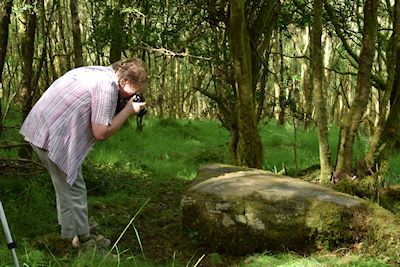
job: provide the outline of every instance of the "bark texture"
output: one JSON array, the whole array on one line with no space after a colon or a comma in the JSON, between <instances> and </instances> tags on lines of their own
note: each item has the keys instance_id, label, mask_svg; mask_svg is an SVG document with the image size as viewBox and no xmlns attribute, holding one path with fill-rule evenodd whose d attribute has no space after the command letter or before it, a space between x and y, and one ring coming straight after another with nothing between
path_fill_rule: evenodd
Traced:
<instances>
[{"instance_id":1,"label":"bark texture","mask_svg":"<svg viewBox=\"0 0 400 267\"><path fill-rule=\"evenodd\" d=\"M111 30L111 36L110 59L111 63L114 62L121 60L123 38L124 16L121 12L122 5L124 0L118 0L117 5L113 12L114 12L114 14L110 22Z\"/></svg>"},{"instance_id":2,"label":"bark texture","mask_svg":"<svg viewBox=\"0 0 400 267\"><path fill-rule=\"evenodd\" d=\"M22 73L23 71L21 90L21 97L23 121L27 116L32 107L34 94L35 93L32 86L33 68L34 51L35 43L36 21L37 20L35 11L33 7L33 0L28 0L26 3L32 7L24 11L23 16L24 24L24 30L21 37L21 57L23 62L23 66ZM24 148L19 151L19 156L23 158L31 158L31 150L27 150Z\"/></svg>"},{"instance_id":3,"label":"bark texture","mask_svg":"<svg viewBox=\"0 0 400 267\"><path fill-rule=\"evenodd\" d=\"M330 181L331 176L330 153L328 138L328 117L326 108L327 104L325 97L323 85L324 74L321 39L322 35L322 26L323 0L314 0L314 13L312 33L312 49L313 83L313 87L315 98L314 97L316 112L316 120L318 128L319 148L320 166L321 170L320 177L320 183L327 185Z\"/></svg>"},{"instance_id":4,"label":"bark texture","mask_svg":"<svg viewBox=\"0 0 400 267\"><path fill-rule=\"evenodd\" d=\"M0 18L0 137L2 132L3 126L3 120L2 105L1 107L3 95L2 75L7 51L8 41L9 30L10 18L13 4L13 0L9 0L2 3L2 15Z\"/></svg>"},{"instance_id":5,"label":"bark texture","mask_svg":"<svg viewBox=\"0 0 400 267\"><path fill-rule=\"evenodd\" d=\"M340 134L339 147L335 172L335 176L339 178L352 172L353 154L353 147L354 139L362 118L366 110L371 89L372 65L375 49L375 43L377 31L377 12L378 0L366 0L364 8L364 22L362 48L359 58L359 67L357 79L357 84L355 96L349 111L345 116L341 125Z\"/></svg>"},{"instance_id":6,"label":"bark texture","mask_svg":"<svg viewBox=\"0 0 400 267\"><path fill-rule=\"evenodd\" d=\"M9 28L10 20L11 13L13 4L13 0L7 0L9 1L5 1L2 5L2 15L0 18L0 84L2 81L2 74L5 62L6 54L8 43Z\"/></svg>"},{"instance_id":7,"label":"bark texture","mask_svg":"<svg viewBox=\"0 0 400 267\"><path fill-rule=\"evenodd\" d=\"M370 147L365 159L366 165L370 170L375 163L380 164L387 160L389 155L392 151L393 147L399 138L400 125L398 96L399 97L400 61L399 55L400 55L398 44L400 36L400 1L396 0L393 9L393 29L390 46L387 57L387 80L383 99L380 104L379 115L380 113L379 121L372 137L371 138ZM390 104L390 109L388 112L387 108Z\"/></svg>"},{"instance_id":8,"label":"bark texture","mask_svg":"<svg viewBox=\"0 0 400 267\"><path fill-rule=\"evenodd\" d=\"M70 0L70 7L72 23L72 28L73 46L74 52L73 50L75 67L79 67L84 65L83 59L82 44L81 38L80 21L79 17L78 8L79 3L78 0Z\"/></svg>"},{"instance_id":9,"label":"bark texture","mask_svg":"<svg viewBox=\"0 0 400 267\"><path fill-rule=\"evenodd\" d=\"M258 132L257 125L254 99L252 87L252 67L250 41L245 15L245 2L238 0L232 0L230 8L230 31L229 40L232 51L233 61L233 65L235 80L235 89L237 93L238 123L239 136L237 150L237 164L239 165L257 168L261 168L263 159L263 149L260 137Z\"/></svg>"}]
</instances>

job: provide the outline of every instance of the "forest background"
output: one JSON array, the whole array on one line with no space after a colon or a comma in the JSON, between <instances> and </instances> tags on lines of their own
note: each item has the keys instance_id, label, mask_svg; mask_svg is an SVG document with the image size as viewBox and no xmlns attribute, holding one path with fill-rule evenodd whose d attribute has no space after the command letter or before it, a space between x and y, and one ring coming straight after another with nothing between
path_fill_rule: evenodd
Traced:
<instances>
[{"instance_id":1,"label":"forest background","mask_svg":"<svg viewBox=\"0 0 400 267\"><path fill-rule=\"evenodd\" d=\"M144 59L149 69L151 81L145 96L151 117L181 119L217 119L230 135L230 149L234 164L266 169L264 154L267 149L261 140L259 126L273 121L282 126L290 124L294 129L317 130L319 148L318 181L325 185L342 180L366 180L377 186L384 186L390 157L398 153L399 141L400 100L399 8L399 0L314 1L296 0L292 1L272 0L247 1L233 0L206 1L202 0L187 1L117 0L100 1L56 0L5 0L1 2L0 41L0 135L13 113L22 113L21 122L39 97L53 81L72 68L84 65L108 65L122 58L136 56ZM6 147L20 147L18 158L30 158L30 152L24 144L6 143ZM356 138L364 139L366 145L363 153L354 155ZM330 128L339 128L336 144L329 144Z\"/></svg>"},{"instance_id":2,"label":"forest background","mask_svg":"<svg viewBox=\"0 0 400 267\"><path fill-rule=\"evenodd\" d=\"M274 117L279 124L290 123L307 128L317 125L320 148L320 181L325 184L344 177L363 176L386 171L388 157L396 148L399 138L399 85L400 69L396 67L400 57L397 52L399 35L398 1L232 1L179 1L175 2L163 1L87 1L83 3L76 1L9 1L3 1L0 33L1 129L12 106L17 107L25 117L37 99L52 82L69 69L83 65L107 65L124 57L138 56L144 59L149 67L151 83L145 97L153 116L176 118L218 118L231 135L231 151L237 164L259 168L263 167L263 148L257 127L260 121L268 121ZM354 138L361 132L367 136L369 146L363 158L353 159ZM338 126L340 131L337 153L333 156L328 141L329 128L333 125Z\"/></svg>"}]
</instances>

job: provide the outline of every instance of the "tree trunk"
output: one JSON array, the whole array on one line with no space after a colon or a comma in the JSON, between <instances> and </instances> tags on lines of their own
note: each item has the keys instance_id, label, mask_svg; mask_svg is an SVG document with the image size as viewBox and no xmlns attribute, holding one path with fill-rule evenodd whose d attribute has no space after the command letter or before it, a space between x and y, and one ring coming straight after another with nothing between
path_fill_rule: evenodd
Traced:
<instances>
[{"instance_id":1,"label":"tree trunk","mask_svg":"<svg viewBox=\"0 0 400 267\"><path fill-rule=\"evenodd\" d=\"M281 72L277 72L274 76L273 83L273 115L278 125L282 125L284 123L281 119L283 118L282 115L284 112L283 110L284 108L282 99L284 99L284 95L282 87L281 78L280 76ZM281 66L280 56L278 55L283 51L275 51L275 54L274 54L272 59L273 69L277 70L277 69L281 70L280 66ZM275 47L277 46L275 43Z\"/></svg>"},{"instance_id":2,"label":"tree trunk","mask_svg":"<svg viewBox=\"0 0 400 267\"><path fill-rule=\"evenodd\" d=\"M0 83L2 83L2 75L5 62L6 55L8 43L9 27L12 8L13 4L13 0L9 0L2 4L2 15L0 18Z\"/></svg>"},{"instance_id":3,"label":"tree trunk","mask_svg":"<svg viewBox=\"0 0 400 267\"><path fill-rule=\"evenodd\" d=\"M176 83L175 85L176 80L173 78L176 72L174 61L176 60L175 58L171 56L168 62L169 66L168 70L170 71L169 73L169 77L171 77L168 88L168 110L169 114L168 114L170 118L177 118L177 114L176 110L177 106L176 93Z\"/></svg>"},{"instance_id":4,"label":"tree trunk","mask_svg":"<svg viewBox=\"0 0 400 267\"><path fill-rule=\"evenodd\" d=\"M393 88L391 93L390 104L391 108L389 112L388 117L384 126L382 130L381 138L377 141L378 145L373 156L373 162L378 164L380 166L380 170L385 170L387 167L387 161L389 157L392 153L395 148L396 144L400 141L400 49L397 45L396 57L395 72L393 84ZM395 40L394 35L398 33L399 13L400 9L399 5L398 0L396 0L394 8L394 21L393 26L392 45L392 49L395 44ZM395 32L397 28L397 33Z\"/></svg>"},{"instance_id":5,"label":"tree trunk","mask_svg":"<svg viewBox=\"0 0 400 267\"><path fill-rule=\"evenodd\" d=\"M305 122L304 128L307 129L310 127L313 108L313 104L312 103L313 99L312 90L309 80L310 76L309 67L309 59L308 61L307 56L309 49L309 45L310 41L309 32L310 32L308 27L304 28L306 29L301 30L302 40L304 44L304 48L300 48L298 39L296 35L293 38L295 44L295 48L298 54L302 56L299 60L301 65L301 86L302 98L299 104L303 107L304 113L304 118Z\"/></svg>"},{"instance_id":6,"label":"tree trunk","mask_svg":"<svg viewBox=\"0 0 400 267\"><path fill-rule=\"evenodd\" d=\"M22 73L23 71L21 90L21 97L23 121L27 116L31 109L34 95L34 90L32 90L33 65L34 51L35 40L36 22L36 14L33 5L34 5L33 0L29 0L25 3L31 7L23 12L23 22L24 29L21 42L21 56L23 64ZM19 152L19 156L23 158L31 158L31 150L21 149Z\"/></svg>"},{"instance_id":7,"label":"tree trunk","mask_svg":"<svg viewBox=\"0 0 400 267\"><path fill-rule=\"evenodd\" d=\"M61 53L61 57L57 56L55 59L58 65L60 75L63 74L72 69L72 61L70 58L71 55L70 50L70 44L68 38L65 34L67 31L68 35L70 31L68 25L68 21L64 19L65 15L64 10L64 6L66 9L66 4L63 3L66 1L60 1L60 8L56 11L58 11L57 18L58 21L57 26L57 36L55 39L54 47L57 47L58 53Z\"/></svg>"},{"instance_id":8,"label":"tree trunk","mask_svg":"<svg viewBox=\"0 0 400 267\"><path fill-rule=\"evenodd\" d=\"M375 163L379 164L380 168L385 170L387 167L387 161L389 157L392 153L395 147L396 143L400 141L400 88L398 84L395 88L396 94L394 100L391 104L391 109L381 136L378 148L375 155Z\"/></svg>"},{"instance_id":9,"label":"tree trunk","mask_svg":"<svg viewBox=\"0 0 400 267\"><path fill-rule=\"evenodd\" d=\"M165 67L167 63L167 59L165 55L163 55L161 65L159 62L159 73L161 74L160 83L160 90L165 93L158 94L156 102L158 113L159 118L164 119L165 115L164 112L165 114L165 96L167 91L166 87L167 87Z\"/></svg>"},{"instance_id":10,"label":"tree trunk","mask_svg":"<svg viewBox=\"0 0 400 267\"><path fill-rule=\"evenodd\" d=\"M388 111L387 110L392 93L397 94L398 92L398 80L395 84L396 70L396 64L397 66L397 75L399 75L399 63L400 63L398 46L400 30L400 20L399 16L400 8L400 1L396 0L393 9L394 16L393 17L393 30L391 38L391 45L387 55L387 80L383 98L379 105L379 117L378 124L371 138L369 150L365 158L366 165L370 168L376 163L380 163L385 160L387 160L388 152L392 150L392 146L397 141L391 142L388 137L392 136L391 132L397 128L393 122L397 122L396 115L392 114L395 107L392 102L392 108L389 112L391 113L387 116ZM380 158L378 162L376 162L376 157ZM385 124L387 124L387 128Z\"/></svg>"},{"instance_id":11,"label":"tree trunk","mask_svg":"<svg viewBox=\"0 0 400 267\"><path fill-rule=\"evenodd\" d=\"M39 33L37 38L40 39L36 42L39 43L42 41L41 49L36 49L38 50L36 70L32 77L31 84L31 91L36 92L39 86L40 78L43 72L45 77L46 75L45 67L47 60L46 61L47 53L47 46L48 32L50 27L49 22L45 20L46 16L45 15L45 11L44 0L37 0L36 3L37 3L38 17L39 18L38 23L38 31ZM48 84L42 88L48 88ZM52 15L51 13L50 19Z\"/></svg>"},{"instance_id":12,"label":"tree trunk","mask_svg":"<svg viewBox=\"0 0 400 267\"><path fill-rule=\"evenodd\" d=\"M175 60L175 91L176 107L177 117L181 117L183 114L185 101L184 100L184 91L183 87L181 69L182 67L179 59L177 57Z\"/></svg>"},{"instance_id":13,"label":"tree trunk","mask_svg":"<svg viewBox=\"0 0 400 267\"><path fill-rule=\"evenodd\" d=\"M271 51L271 40L273 32L276 28L276 26L282 5L282 1L278 0L268 0L264 1L259 1L254 7L247 11L247 21L252 21L251 26L248 25L249 33L252 38L251 42L250 42L252 54L252 77L253 95L256 96L256 121L258 122L261 118L264 109L267 90L267 85L269 73L269 59Z\"/></svg>"},{"instance_id":14,"label":"tree trunk","mask_svg":"<svg viewBox=\"0 0 400 267\"><path fill-rule=\"evenodd\" d=\"M316 110L316 121L318 128L319 148L320 166L321 170L320 177L320 183L325 185L329 184L331 176L330 153L328 138L328 116L326 107L327 103L323 88L324 71L323 64L321 39L322 35L322 24L323 4L323 0L314 0L314 12L312 34L312 56L313 78L313 84L314 98Z\"/></svg>"},{"instance_id":15,"label":"tree trunk","mask_svg":"<svg viewBox=\"0 0 400 267\"><path fill-rule=\"evenodd\" d=\"M84 65L83 59L82 44L81 38L80 21L78 11L78 0L70 0L70 6L72 25L73 48L73 50L75 67L79 67Z\"/></svg>"},{"instance_id":16,"label":"tree trunk","mask_svg":"<svg viewBox=\"0 0 400 267\"><path fill-rule=\"evenodd\" d=\"M232 49L233 65L237 95L239 137L237 149L237 164L250 167L261 168L263 160L263 150L261 140L257 128L254 99L252 88L252 68L250 42L245 15L245 3L240 0L232 0L230 7L230 26L229 42Z\"/></svg>"},{"instance_id":17,"label":"tree trunk","mask_svg":"<svg viewBox=\"0 0 400 267\"><path fill-rule=\"evenodd\" d=\"M114 15L111 20L111 40L110 55L110 59L111 63L118 61L121 59L122 49L123 40L124 14L121 13L122 1L124 0L118 0L116 5L117 5L115 9L114 10Z\"/></svg>"},{"instance_id":18,"label":"tree trunk","mask_svg":"<svg viewBox=\"0 0 400 267\"><path fill-rule=\"evenodd\" d=\"M279 69L275 77L274 86L274 96L275 100L274 107L274 115L278 125L282 126L285 122L285 103L286 99L284 87L284 69L283 54L282 37L282 33L278 31L276 39L278 50L274 58L275 63L274 66L275 69Z\"/></svg>"},{"instance_id":19,"label":"tree trunk","mask_svg":"<svg viewBox=\"0 0 400 267\"><path fill-rule=\"evenodd\" d=\"M2 76L7 50L8 43L9 27L12 8L13 4L13 0L9 0L4 2L1 7L2 12L2 16L0 18L0 136L1 136L3 128L3 118L2 107L1 105L3 101L2 96L3 98L3 87Z\"/></svg>"},{"instance_id":20,"label":"tree trunk","mask_svg":"<svg viewBox=\"0 0 400 267\"><path fill-rule=\"evenodd\" d=\"M349 112L345 116L341 125L340 134L339 147L335 172L335 177L340 178L341 176L351 174L352 170L352 163L353 153L352 149L355 136L363 116L366 110L371 89L371 77L372 65L375 49L375 41L377 33L377 0L366 0L364 8L364 24L362 48L359 59L359 67L357 81L356 93Z\"/></svg>"}]
</instances>

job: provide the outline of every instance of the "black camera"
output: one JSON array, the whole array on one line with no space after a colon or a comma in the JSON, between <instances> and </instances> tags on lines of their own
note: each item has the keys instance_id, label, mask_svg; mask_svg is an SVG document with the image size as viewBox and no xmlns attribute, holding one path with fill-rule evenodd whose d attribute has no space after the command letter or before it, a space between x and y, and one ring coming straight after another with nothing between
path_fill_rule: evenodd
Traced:
<instances>
[{"instance_id":1,"label":"black camera","mask_svg":"<svg viewBox=\"0 0 400 267\"><path fill-rule=\"evenodd\" d=\"M145 102L145 101L144 97L139 94L135 94L134 97L133 103L134 102L138 102L136 103L144 102ZM139 117L143 117L147 112L147 111L146 107L143 107L137 115Z\"/></svg>"},{"instance_id":2,"label":"black camera","mask_svg":"<svg viewBox=\"0 0 400 267\"><path fill-rule=\"evenodd\" d=\"M115 115L119 113L126 105L129 100L129 98L122 98L118 97L117 105L115 113ZM136 95L133 95L134 99L133 102L138 102L136 103L145 102L144 97L138 94L134 94ZM146 107L143 107L139 113L136 115L141 118L142 117L147 113L147 111Z\"/></svg>"}]
</instances>

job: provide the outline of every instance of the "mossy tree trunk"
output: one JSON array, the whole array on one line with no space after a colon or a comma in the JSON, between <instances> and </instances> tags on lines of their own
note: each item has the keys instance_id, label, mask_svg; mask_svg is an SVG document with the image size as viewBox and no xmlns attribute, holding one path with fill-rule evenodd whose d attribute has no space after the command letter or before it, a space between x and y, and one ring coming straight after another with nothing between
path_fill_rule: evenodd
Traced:
<instances>
[{"instance_id":1,"label":"mossy tree trunk","mask_svg":"<svg viewBox=\"0 0 400 267\"><path fill-rule=\"evenodd\" d=\"M5 62L6 55L8 43L9 29L10 20L13 3L13 0L8 0L1 4L1 10L2 14L0 18L0 84L2 81L2 75Z\"/></svg>"},{"instance_id":2,"label":"mossy tree trunk","mask_svg":"<svg viewBox=\"0 0 400 267\"><path fill-rule=\"evenodd\" d=\"M400 110L398 97L400 92L400 53L398 45L400 30L400 0L396 0L393 9L393 29L387 56L387 78L384 95L380 104L378 124L371 139L369 150L365 158L366 165L369 169L376 163L380 164L387 160L396 142L400 140L399 136L400 128L400 119L399 114ZM389 101L391 108L388 112Z\"/></svg>"},{"instance_id":3,"label":"mossy tree trunk","mask_svg":"<svg viewBox=\"0 0 400 267\"><path fill-rule=\"evenodd\" d=\"M1 107L3 96L3 84L2 75L5 62L6 55L8 43L9 29L10 20L13 3L13 0L9 0L2 3L1 10L2 10L2 14L0 18L0 135L1 137L3 126L3 120L2 105Z\"/></svg>"},{"instance_id":4,"label":"mossy tree trunk","mask_svg":"<svg viewBox=\"0 0 400 267\"><path fill-rule=\"evenodd\" d=\"M53 40L53 46L56 47L59 53L62 53L63 57L57 57L56 61L57 65L58 73L57 75L61 75L65 73L73 68L72 63L73 61L71 57L71 51L69 39L68 37L70 33L69 25L69 21L65 19L65 13L64 8L56 9L57 14L57 20L56 27L57 25L56 36L54 37L55 43ZM60 6L65 7L67 6L64 0L59 2Z\"/></svg>"},{"instance_id":5,"label":"mossy tree trunk","mask_svg":"<svg viewBox=\"0 0 400 267\"><path fill-rule=\"evenodd\" d=\"M217 103L218 109L218 116L223 126L231 133L231 150L236 162L238 162L239 145L242 126L239 126L239 114L243 110L243 103L239 104L243 96L238 95L238 81L235 77L236 73L233 69L234 65L233 61L237 60L233 54L232 40L227 40L226 35L230 35L233 30L234 34L238 35L236 26L232 26L232 18L230 13L233 5L237 5L239 3L228 1L212 1L206 7L207 19L211 27L215 27L218 34L215 42L218 46L219 53L215 55L217 64L213 65L212 74L214 78L213 86L208 86L205 88L195 88L197 90ZM249 68L251 72L248 77L251 77L249 96L253 98L250 102L250 104L254 110L245 112L255 112L255 126L262 117L262 114L265 110L265 103L267 87L267 75L271 72L268 66L271 50L271 44L283 3L279 0L266 0L262 1L247 2L242 4L246 6L244 14L241 14L248 39L251 36L250 46L250 50L246 56L249 61ZM203 7L205 1L195 1L197 5ZM243 46L243 43L237 43L236 46ZM231 46L226 46L227 41Z\"/></svg>"},{"instance_id":6,"label":"mossy tree trunk","mask_svg":"<svg viewBox=\"0 0 400 267\"><path fill-rule=\"evenodd\" d=\"M379 144L374 155L374 162L378 164L382 169L386 169L387 165L387 161L389 157L392 153L396 146L400 140L400 49L399 47L397 52L396 69L396 74L393 87L392 94L390 102L391 108L379 141Z\"/></svg>"},{"instance_id":7,"label":"mossy tree trunk","mask_svg":"<svg viewBox=\"0 0 400 267\"><path fill-rule=\"evenodd\" d=\"M372 66L375 50L375 43L377 32L377 12L378 0L366 0L364 7L364 22L362 46L361 52L359 58L359 66L357 80L357 84L355 96L349 111L345 116L341 124L339 146L335 171L335 176L339 178L344 175L351 174L352 170L353 156L353 147L354 139L363 116L367 108L372 84L371 80L372 74Z\"/></svg>"},{"instance_id":8,"label":"mossy tree trunk","mask_svg":"<svg viewBox=\"0 0 400 267\"><path fill-rule=\"evenodd\" d=\"M78 10L78 4L79 4L78 0L70 0L70 6L72 25L73 48L73 50L75 67L78 67L83 66L84 62L83 61L82 44L81 37L80 22Z\"/></svg>"},{"instance_id":9,"label":"mossy tree trunk","mask_svg":"<svg viewBox=\"0 0 400 267\"><path fill-rule=\"evenodd\" d=\"M111 33L110 56L110 63L112 63L120 60L121 59L122 49L124 34L124 14L120 13L123 5L123 1L125 0L118 0L116 4L116 8L113 11L113 15L110 22L111 29Z\"/></svg>"},{"instance_id":10,"label":"mossy tree trunk","mask_svg":"<svg viewBox=\"0 0 400 267\"><path fill-rule=\"evenodd\" d=\"M323 81L324 73L322 53L321 51L322 23L323 6L324 0L314 0L314 12L312 32L312 56L313 78L313 89L315 97L314 99L316 111L316 121L318 128L319 148L320 166L321 170L320 177L320 183L325 185L329 184L331 176L330 153L328 138L328 119L326 106L327 104L323 87Z\"/></svg>"},{"instance_id":11,"label":"mossy tree trunk","mask_svg":"<svg viewBox=\"0 0 400 267\"><path fill-rule=\"evenodd\" d=\"M34 94L34 90L32 88L33 66L36 27L36 19L37 21L33 0L29 0L25 3L30 6L23 13L23 24L24 30L21 37L21 56L23 64L23 68L22 70L23 74L22 79L21 97L22 109L23 121L27 116L32 107ZM23 158L31 158L31 149L22 148L19 152L19 156Z\"/></svg>"},{"instance_id":12,"label":"mossy tree trunk","mask_svg":"<svg viewBox=\"0 0 400 267\"><path fill-rule=\"evenodd\" d=\"M239 138L237 148L237 164L250 167L261 168L263 160L263 148L257 127L254 98L252 87L252 67L250 43L250 39L245 16L245 3L240 0L232 0L230 7L229 32L229 42L232 50L234 77L235 75L235 89L237 93L237 102L238 126Z\"/></svg>"}]
</instances>

